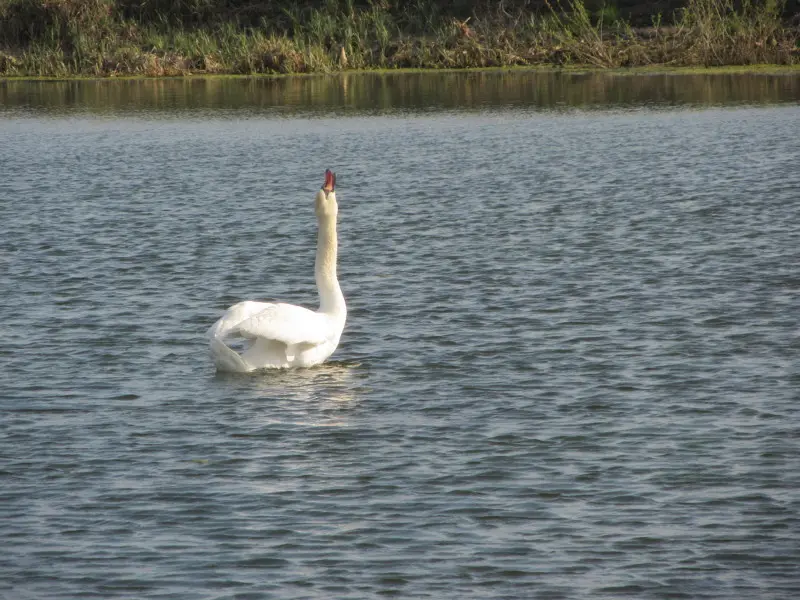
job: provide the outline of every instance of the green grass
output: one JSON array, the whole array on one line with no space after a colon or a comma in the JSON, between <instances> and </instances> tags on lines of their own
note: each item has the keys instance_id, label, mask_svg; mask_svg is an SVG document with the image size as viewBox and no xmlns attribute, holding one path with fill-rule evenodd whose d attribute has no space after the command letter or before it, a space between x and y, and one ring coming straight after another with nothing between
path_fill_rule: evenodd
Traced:
<instances>
[{"instance_id":1,"label":"green grass","mask_svg":"<svg viewBox=\"0 0 800 600\"><path fill-rule=\"evenodd\" d=\"M233 0L153 0L144 3L127 0L0 0L0 76L174 76L192 74L270 74L319 73L371 69L452 69L543 65L547 66L607 68L748 65L764 64L789 65L800 63L798 30L782 20L783 3L775 0L687 0L683 9L670 16L652 15L652 28L635 28L621 17L613 4L591 12L581 0L550 0L544 10L532 12L523 8L509 9L502 3L477 4L471 14L457 14L444 8L459 3L438 3L431 0L391 3L384 0L323 0L312 5L286 2L237 2Z\"/></svg>"}]
</instances>

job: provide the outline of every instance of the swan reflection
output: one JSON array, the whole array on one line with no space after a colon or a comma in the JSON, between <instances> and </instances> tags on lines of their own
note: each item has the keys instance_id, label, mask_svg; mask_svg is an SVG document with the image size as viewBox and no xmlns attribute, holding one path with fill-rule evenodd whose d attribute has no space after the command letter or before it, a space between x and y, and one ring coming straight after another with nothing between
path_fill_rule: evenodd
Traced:
<instances>
[{"instance_id":1,"label":"swan reflection","mask_svg":"<svg viewBox=\"0 0 800 600\"><path fill-rule=\"evenodd\" d=\"M314 368L282 370L264 370L243 374L220 372L215 373L215 381L233 385L250 400L257 399L257 406L265 410L251 411L248 417L257 421L262 425L279 423L303 426L345 426L348 412L357 405L360 397L366 389L361 382L367 373L360 362L348 361L330 361Z\"/></svg>"}]
</instances>

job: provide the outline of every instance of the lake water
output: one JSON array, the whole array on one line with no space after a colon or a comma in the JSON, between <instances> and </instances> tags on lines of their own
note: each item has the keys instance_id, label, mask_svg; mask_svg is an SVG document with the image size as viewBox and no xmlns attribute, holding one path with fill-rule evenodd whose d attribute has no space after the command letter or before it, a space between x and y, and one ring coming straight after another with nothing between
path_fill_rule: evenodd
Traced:
<instances>
[{"instance_id":1,"label":"lake water","mask_svg":"<svg viewBox=\"0 0 800 600\"><path fill-rule=\"evenodd\" d=\"M793 598L800 587L800 302L800 76L615 76L513 72L328 78L0 83L0 598L575 598ZM340 278L350 311L341 344L329 363L315 369L240 376L215 374L203 334L227 306L244 299L275 299L314 306L315 194L328 167L338 172Z\"/></svg>"}]
</instances>

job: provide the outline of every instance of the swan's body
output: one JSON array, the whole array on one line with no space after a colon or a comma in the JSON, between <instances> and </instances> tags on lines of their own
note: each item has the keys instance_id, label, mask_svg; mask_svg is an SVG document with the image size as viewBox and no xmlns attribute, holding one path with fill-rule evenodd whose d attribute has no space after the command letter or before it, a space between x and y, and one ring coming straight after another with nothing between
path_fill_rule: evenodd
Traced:
<instances>
[{"instance_id":1,"label":"swan's body","mask_svg":"<svg viewBox=\"0 0 800 600\"><path fill-rule=\"evenodd\" d=\"M223 371L246 372L268 368L310 367L324 362L336 349L346 320L346 304L337 279L337 243L336 222L338 210L334 189L336 175L326 170L325 186L317 193L315 204L319 230L315 269L315 275L320 297L320 308L316 312L292 304L245 301L232 305L209 330L211 355L218 369ZM243 352L236 352L229 343L237 339L243 340L249 345Z\"/></svg>"}]
</instances>

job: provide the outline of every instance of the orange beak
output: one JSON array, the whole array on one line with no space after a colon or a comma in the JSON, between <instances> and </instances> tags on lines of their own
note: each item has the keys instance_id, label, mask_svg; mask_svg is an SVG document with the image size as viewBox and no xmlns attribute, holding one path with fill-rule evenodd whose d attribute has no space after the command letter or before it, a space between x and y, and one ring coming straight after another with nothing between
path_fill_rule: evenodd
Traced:
<instances>
[{"instance_id":1,"label":"orange beak","mask_svg":"<svg viewBox=\"0 0 800 600\"><path fill-rule=\"evenodd\" d=\"M325 173L325 181L322 189L327 193L334 191L336 179L336 175L328 169Z\"/></svg>"}]
</instances>

